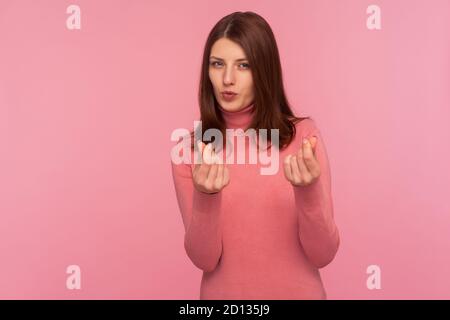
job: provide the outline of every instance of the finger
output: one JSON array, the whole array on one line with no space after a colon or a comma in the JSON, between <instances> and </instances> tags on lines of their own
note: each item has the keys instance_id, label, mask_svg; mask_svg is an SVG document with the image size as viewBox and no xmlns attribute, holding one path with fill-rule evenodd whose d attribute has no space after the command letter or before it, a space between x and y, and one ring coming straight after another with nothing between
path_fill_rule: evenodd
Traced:
<instances>
[{"instance_id":1,"label":"finger","mask_svg":"<svg viewBox=\"0 0 450 320\"><path fill-rule=\"evenodd\" d=\"M218 166L216 163L216 157L215 152L212 148L212 145L211 147L211 151L209 155L210 159L208 160L211 161L210 168L207 179L211 186L213 186L216 179L218 170Z\"/></svg>"},{"instance_id":2,"label":"finger","mask_svg":"<svg viewBox=\"0 0 450 320\"><path fill-rule=\"evenodd\" d=\"M203 163L199 165L199 166L196 173L196 180L199 181L206 181L208 177L210 169L211 169L211 165Z\"/></svg>"},{"instance_id":3,"label":"finger","mask_svg":"<svg viewBox=\"0 0 450 320\"><path fill-rule=\"evenodd\" d=\"M223 155L222 150L219 150L219 152L216 152L216 150L213 150L213 157L214 163L218 164L222 164L224 163L223 159Z\"/></svg>"},{"instance_id":4,"label":"finger","mask_svg":"<svg viewBox=\"0 0 450 320\"><path fill-rule=\"evenodd\" d=\"M200 164L196 164L197 174L197 181L203 181L207 180L211 165L205 161L205 150L207 146L202 141L198 141L198 142L201 158Z\"/></svg>"},{"instance_id":5,"label":"finger","mask_svg":"<svg viewBox=\"0 0 450 320\"><path fill-rule=\"evenodd\" d=\"M210 164L207 161L207 155L209 148L209 144L205 144L205 145L202 151L202 162L208 164Z\"/></svg>"},{"instance_id":6,"label":"finger","mask_svg":"<svg viewBox=\"0 0 450 320\"><path fill-rule=\"evenodd\" d=\"M214 183L214 187L217 189L221 189L222 187L224 175L224 168L223 164L218 164L218 169L217 176Z\"/></svg>"},{"instance_id":7,"label":"finger","mask_svg":"<svg viewBox=\"0 0 450 320\"><path fill-rule=\"evenodd\" d=\"M303 156L302 151L301 148L297 154L297 162L300 173L302 178L302 182L307 183L311 182L312 178L312 176L307 167L304 161L304 154Z\"/></svg>"},{"instance_id":8,"label":"finger","mask_svg":"<svg viewBox=\"0 0 450 320\"><path fill-rule=\"evenodd\" d=\"M313 153L315 153L316 146L317 142L317 138L316 136L312 136L310 139L311 146L313 150Z\"/></svg>"},{"instance_id":9,"label":"finger","mask_svg":"<svg viewBox=\"0 0 450 320\"><path fill-rule=\"evenodd\" d=\"M216 164L212 164L208 174L208 178L207 179L206 184L208 188L212 188L216 179L218 170L218 165Z\"/></svg>"},{"instance_id":10,"label":"finger","mask_svg":"<svg viewBox=\"0 0 450 320\"><path fill-rule=\"evenodd\" d=\"M302 147L303 155L306 159L307 157L309 158L313 155L312 150L311 144L308 138L304 137L306 138L303 138L303 142Z\"/></svg>"},{"instance_id":11,"label":"finger","mask_svg":"<svg viewBox=\"0 0 450 320\"><path fill-rule=\"evenodd\" d=\"M224 174L223 182L223 186L224 186L228 185L229 181L230 183L229 170L226 164L224 166L224 170L223 174Z\"/></svg>"},{"instance_id":12,"label":"finger","mask_svg":"<svg viewBox=\"0 0 450 320\"><path fill-rule=\"evenodd\" d=\"M296 184L298 184L302 182L302 178L300 172L297 161L297 155L293 155L295 156L290 157L290 161L292 172L292 181Z\"/></svg>"},{"instance_id":13,"label":"finger","mask_svg":"<svg viewBox=\"0 0 450 320\"><path fill-rule=\"evenodd\" d=\"M197 143L199 147L200 152L203 153L204 147L206 146L204 142L200 140L198 140Z\"/></svg>"},{"instance_id":14,"label":"finger","mask_svg":"<svg viewBox=\"0 0 450 320\"><path fill-rule=\"evenodd\" d=\"M203 161L203 152L205 145L201 140L198 140L197 143L197 149L196 156L197 154L196 161L197 159L196 164L201 164Z\"/></svg>"},{"instance_id":15,"label":"finger","mask_svg":"<svg viewBox=\"0 0 450 320\"><path fill-rule=\"evenodd\" d=\"M284 171L286 178L290 181L294 180L293 179L292 174L292 170L290 162L290 158L293 156L290 154L289 155L285 157L284 162Z\"/></svg>"},{"instance_id":16,"label":"finger","mask_svg":"<svg viewBox=\"0 0 450 320\"><path fill-rule=\"evenodd\" d=\"M223 162L223 150L219 150L219 152L215 152L215 163L219 164L223 164L224 160Z\"/></svg>"},{"instance_id":17,"label":"finger","mask_svg":"<svg viewBox=\"0 0 450 320\"><path fill-rule=\"evenodd\" d=\"M212 164L214 163L213 158L213 152L212 143L208 143L205 148L203 152L203 160L208 164Z\"/></svg>"},{"instance_id":18,"label":"finger","mask_svg":"<svg viewBox=\"0 0 450 320\"><path fill-rule=\"evenodd\" d=\"M313 153L312 147L308 139L305 138L303 145L303 157L302 157L308 171L308 174L312 175L317 173L318 171L318 162ZM301 166L300 162L299 164L300 169L302 169L300 166Z\"/></svg>"},{"instance_id":19,"label":"finger","mask_svg":"<svg viewBox=\"0 0 450 320\"><path fill-rule=\"evenodd\" d=\"M197 141L196 144L196 149L194 150L195 152L195 168L200 161L201 159L201 146L200 141Z\"/></svg>"}]
</instances>

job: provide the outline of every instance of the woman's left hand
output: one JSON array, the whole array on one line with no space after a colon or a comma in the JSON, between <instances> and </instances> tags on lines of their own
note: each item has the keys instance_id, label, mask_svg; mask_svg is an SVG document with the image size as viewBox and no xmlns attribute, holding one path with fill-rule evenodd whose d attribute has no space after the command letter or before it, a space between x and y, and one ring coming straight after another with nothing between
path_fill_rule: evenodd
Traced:
<instances>
[{"instance_id":1,"label":"woman's left hand","mask_svg":"<svg viewBox=\"0 0 450 320\"><path fill-rule=\"evenodd\" d=\"M288 181L295 186L306 186L311 184L317 180L321 173L320 165L315 155L315 147L318 139L314 136L309 139L304 137L302 145L296 154L292 155L293 154L288 155L284 160L284 173Z\"/></svg>"}]
</instances>

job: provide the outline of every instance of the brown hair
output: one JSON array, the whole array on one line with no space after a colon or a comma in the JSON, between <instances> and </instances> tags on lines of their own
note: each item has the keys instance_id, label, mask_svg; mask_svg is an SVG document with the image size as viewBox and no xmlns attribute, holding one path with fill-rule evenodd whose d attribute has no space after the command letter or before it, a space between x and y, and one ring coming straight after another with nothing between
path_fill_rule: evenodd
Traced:
<instances>
[{"instance_id":1,"label":"brown hair","mask_svg":"<svg viewBox=\"0 0 450 320\"><path fill-rule=\"evenodd\" d=\"M248 59L253 79L255 94L254 104L255 110L252 122L249 127L257 131L263 128L268 129L267 140L271 146L270 129L279 129L279 149L283 149L290 144L296 133L295 123L309 117L298 118L293 113L287 100L284 90L279 52L274 35L268 23L256 13L247 11L248 12L235 12L224 17L218 21L209 34L204 48L201 71L198 96L199 101L202 132L197 133L201 138L206 130L213 128L220 130L225 137L225 123L217 103L209 76L209 58L212 46L218 40L223 37L235 42L242 47ZM191 134L192 147L197 144L194 137L195 129Z\"/></svg>"}]
</instances>

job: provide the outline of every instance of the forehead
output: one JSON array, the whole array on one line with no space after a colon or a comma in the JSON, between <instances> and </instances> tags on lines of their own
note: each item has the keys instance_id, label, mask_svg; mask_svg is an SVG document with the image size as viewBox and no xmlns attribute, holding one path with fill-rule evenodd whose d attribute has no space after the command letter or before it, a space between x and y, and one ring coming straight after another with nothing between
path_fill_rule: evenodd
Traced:
<instances>
[{"instance_id":1,"label":"forehead","mask_svg":"<svg viewBox=\"0 0 450 320\"><path fill-rule=\"evenodd\" d=\"M246 58L245 52L242 47L238 44L226 38L221 38L214 43L211 49L211 55L216 57L228 60L235 60L239 59Z\"/></svg>"}]
</instances>

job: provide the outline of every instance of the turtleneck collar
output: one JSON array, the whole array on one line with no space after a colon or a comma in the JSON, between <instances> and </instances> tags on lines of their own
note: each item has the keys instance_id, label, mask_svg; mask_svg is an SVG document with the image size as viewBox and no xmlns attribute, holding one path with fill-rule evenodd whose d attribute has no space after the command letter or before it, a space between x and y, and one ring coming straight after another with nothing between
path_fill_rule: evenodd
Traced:
<instances>
[{"instance_id":1,"label":"turtleneck collar","mask_svg":"<svg viewBox=\"0 0 450 320\"><path fill-rule=\"evenodd\" d=\"M227 128L235 129L240 128L244 130L249 126L252 120L255 107L253 101L251 104L238 111L231 111L225 110L219 103L218 105L226 124Z\"/></svg>"}]
</instances>

